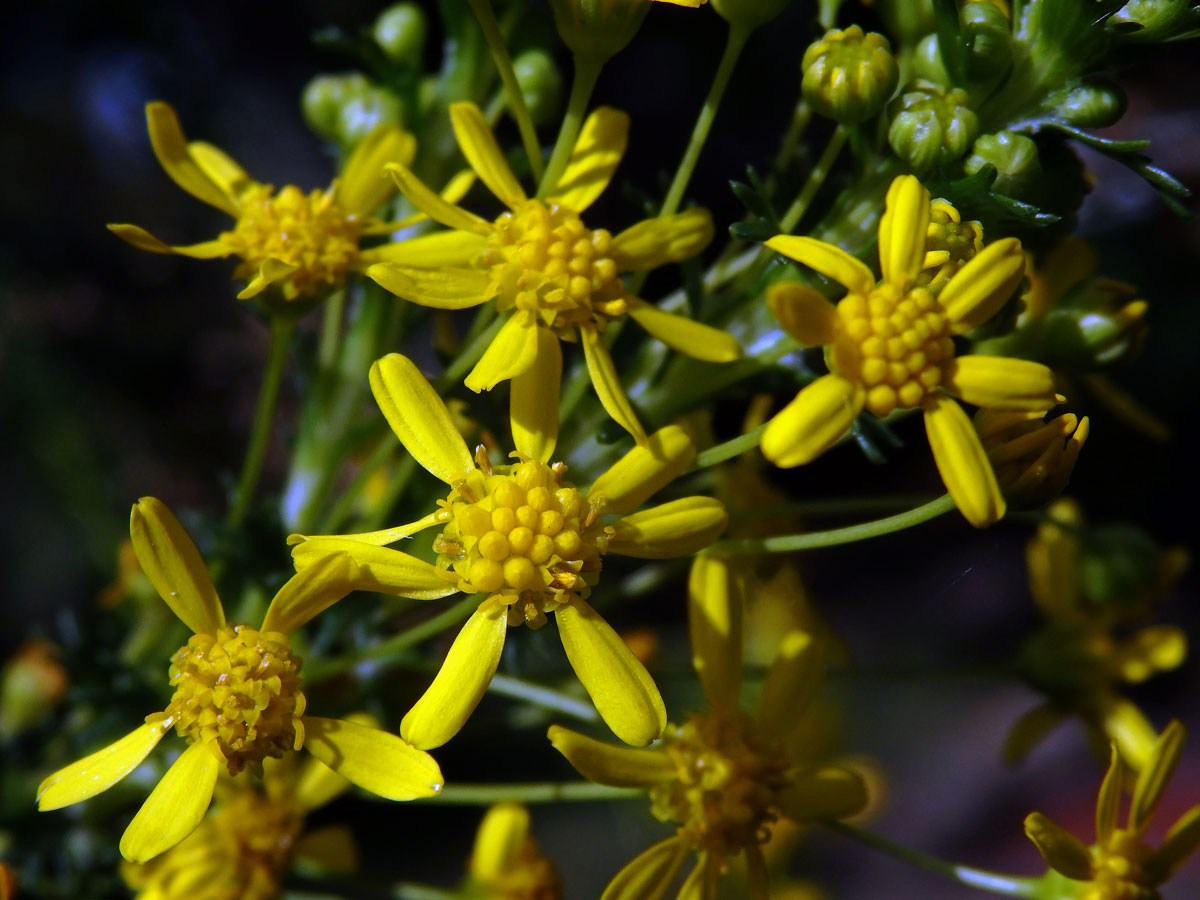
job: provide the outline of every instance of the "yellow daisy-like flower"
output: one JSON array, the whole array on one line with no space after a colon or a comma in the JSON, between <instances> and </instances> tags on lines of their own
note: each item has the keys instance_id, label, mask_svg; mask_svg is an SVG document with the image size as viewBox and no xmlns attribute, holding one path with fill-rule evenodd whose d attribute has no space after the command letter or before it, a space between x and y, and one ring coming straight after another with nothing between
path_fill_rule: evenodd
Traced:
<instances>
[{"instance_id":1,"label":"yellow daisy-like flower","mask_svg":"<svg viewBox=\"0 0 1200 900\"><path fill-rule=\"evenodd\" d=\"M659 736L665 724L665 707L653 681L622 640L586 601L607 552L642 558L686 556L708 545L725 527L727 515L721 502L705 497L686 497L634 513L648 498L687 468L696 451L684 430L670 425L634 448L584 490L566 480L563 463L548 464L556 446L552 436L515 428L516 464L494 467L482 451L472 457L446 406L410 359L393 353L372 365L369 379L375 397L396 435L416 461L451 488L437 510L417 522L379 532L340 536L292 536L294 562L301 573L333 554L346 553L358 565L356 587L419 599L436 599L459 591L487 595L459 633L433 683L401 722L402 737L425 750L442 745L459 731L484 694L498 665L508 627L525 623L536 629L554 612L567 657L606 723L627 743L643 746ZM437 566L386 546L433 526L441 529L434 543Z\"/></svg>"},{"instance_id":2,"label":"yellow daisy-like flower","mask_svg":"<svg viewBox=\"0 0 1200 900\"><path fill-rule=\"evenodd\" d=\"M506 803L490 807L480 824L469 864L469 879L466 895L484 900L559 900L563 895L562 880L557 868L542 853L530 833L530 815L524 807Z\"/></svg>"},{"instance_id":3,"label":"yellow daisy-like flower","mask_svg":"<svg viewBox=\"0 0 1200 900\"><path fill-rule=\"evenodd\" d=\"M1083 900L1161 900L1159 889L1200 846L1200 805L1193 806L1176 821L1157 850L1145 842L1147 828L1181 756L1187 733L1181 723L1173 720L1155 742L1146 765L1137 776L1123 829L1117 826L1127 772L1115 745L1111 749L1111 762L1099 791L1096 809L1096 842L1090 847L1038 811L1025 819L1025 831L1053 871L1044 879L1059 890L1040 895L1074 897Z\"/></svg>"},{"instance_id":4,"label":"yellow daisy-like flower","mask_svg":"<svg viewBox=\"0 0 1200 900\"><path fill-rule=\"evenodd\" d=\"M768 423L761 444L764 455L781 468L809 463L843 437L863 408L883 417L898 409L921 408L937 468L957 506L970 523L980 528L1004 516L1005 502L977 434L955 397L983 408L1045 412L1058 403L1052 371L1046 366L1024 360L975 355L956 356L953 338L989 319L1013 294L1025 268L1020 243L1011 237L991 243L954 273L937 295L917 282L926 257L927 226L930 220L930 195L914 176L900 176L891 184L878 233L881 281L861 262L836 246L802 236L778 235L765 244L843 285L849 293L835 305L813 290L797 283L778 284L769 295L770 307L784 329L802 345L826 344L830 373L802 389L795 399Z\"/></svg>"},{"instance_id":5,"label":"yellow daisy-like flower","mask_svg":"<svg viewBox=\"0 0 1200 900\"><path fill-rule=\"evenodd\" d=\"M466 385L476 393L512 379L512 426L556 435L562 358L558 339L581 342L594 387L607 413L642 444L647 438L626 396L601 333L609 322L627 315L670 347L699 359L723 363L740 357L739 343L725 332L661 310L627 292L621 274L645 270L692 257L708 244L714 231L709 213L701 209L645 220L616 235L586 227L579 216L600 196L625 152L629 120L625 113L602 107L588 116L560 181L544 200L529 198L508 166L481 111L471 103L455 103L449 112L460 148L479 177L509 209L491 223L440 198L400 163L388 167L401 191L433 219L455 230L420 237L397 247L388 259L367 268L367 274L394 294L417 304L461 310L495 299L506 320L486 352L466 378Z\"/></svg>"},{"instance_id":6,"label":"yellow daisy-like flower","mask_svg":"<svg viewBox=\"0 0 1200 900\"><path fill-rule=\"evenodd\" d=\"M678 894L682 897L712 897L731 858L744 853L751 898L767 900L766 866L762 848L779 816L799 823L851 815L865 807L867 797L860 775L840 766L813 767L795 747L803 741L800 712L808 705L820 681L824 658L819 644L805 631L792 631L782 637L776 658L767 672L756 711L752 716L738 707L742 665L742 604L737 576L720 556L700 555L693 564L689 587L689 617L693 662L712 709L692 715L682 726L669 726L658 747L640 750L612 746L559 726L549 728L550 741L582 775L598 784L645 788L649 792L655 817L678 825L677 833L640 854L614 877L601 900L657 900L676 877L690 853L697 853L697 863Z\"/></svg>"},{"instance_id":7,"label":"yellow daisy-like flower","mask_svg":"<svg viewBox=\"0 0 1200 900\"><path fill-rule=\"evenodd\" d=\"M168 507L148 496L133 506L130 531L138 562L164 601L194 634L171 659L170 682L175 690L166 710L148 715L143 725L113 744L46 777L36 793L40 811L72 805L107 790L135 769L173 726L189 744L159 782L124 833L119 847L126 859L142 863L182 841L199 824L209 806L221 768L234 776L246 768L261 775L264 760L304 747L326 766L368 791L390 799L405 800L434 795L443 785L440 769L432 757L391 734L348 721L305 715L306 700L301 690L300 659L292 654L288 634L352 590L353 562L337 553L287 582L274 597L260 629L230 625L197 549Z\"/></svg>"},{"instance_id":8,"label":"yellow daisy-like flower","mask_svg":"<svg viewBox=\"0 0 1200 900\"><path fill-rule=\"evenodd\" d=\"M249 281L237 298L248 300L275 284L285 301L316 299L343 284L347 275L385 259L401 244L387 244L373 249L359 249L361 237L385 234L407 223L385 223L370 217L395 190L391 183L381 176L384 165L394 162L410 163L415 153L415 138L396 125L383 125L371 132L353 152L340 178L326 189L307 193L290 184L276 192L273 186L256 182L229 156L211 144L187 141L175 111L165 102L150 102L145 109L153 150L166 173L186 192L234 217L235 226L212 240L185 246L171 246L136 225L112 224L108 228L127 242L143 250L206 259L236 256L242 260L233 277ZM470 183L459 178L447 189L450 197L462 196Z\"/></svg>"}]
</instances>

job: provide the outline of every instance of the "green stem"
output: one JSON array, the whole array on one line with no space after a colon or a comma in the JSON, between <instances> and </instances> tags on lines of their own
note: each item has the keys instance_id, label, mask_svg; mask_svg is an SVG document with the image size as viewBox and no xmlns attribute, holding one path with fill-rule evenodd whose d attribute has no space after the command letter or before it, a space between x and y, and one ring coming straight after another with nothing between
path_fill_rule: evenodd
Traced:
<instances>
[{"instance_id":1,"label":"green stem","mask_svg":"<svg viewBox=\"0 0 1200 900\"><path fill-rule=\"evenodd\" d=\"M575 53L574 60L574 75L571 92L557 139L548 164L539 184L538 197L543 198L555 188L565 169L584 119L590 99L604 62L590 57L581 57Z\"/></svg>"},{"instance_id":2,"label":"green stem","mask_svg":"<svg viewBox=\"0 0 1200 900\"><path fill-rule=\"evenodd\" d=\"M440 394L466 375L482 356L506 320L498 317L466 347L433 383L434 387Z\"/></svg>"},{"instance_id":3,"label":"green stem","mask_svg":"<svg viewBox=\"0 0 1200 900\"><path fill-rule=\"evenodd\" d=\"M385 496L372 512L362 518L362 528L367 531L377 530L382 526L388 514L406 488L409 481L418 468L417 464L414 458L406 454L402 458Z\"/></svg>"},{"instance_id":4,"label":"green stem","mask_svg":"<svg viewBox=\"0 0 1200 900\"><path fill-rule=\"evenodd\" d=\"M541 150L532 120L516 78L504 38L500 31L490 0L468 0L484 33L509 100L509 104L515 118L534 179L540 182L543 174Z\"/></svg>"},{"instance_id":5,"label":"green stem","mask_svg":"<svg viewBox=\"0 0 1200 900\"><path fill-rule=\"evenodd\" d=\"M287 359L290 342L298 320L295 316L287 314L273 314L270 323L270 341L267 361L259 394L249 443L232 504L224 523L228 530L236 530L243 522L259 479L269 444L276 403Z\"/></svg>"},{"instance_id":6,"label":"green stem","mask_svg":"<svg viewBox=\"0 0 1200 900\"><path fill-rule=\"evenodd\" d=\"M389 429L380 439L377 445L333 506L319 524L316 533L323 534L334 534L346 518L357 501L366 483L377 470L387 462L397 448L397 442Z\"/></svg>"},{"instance_id":7,"label":"green stem","mask_svg":"<svg viewBox=\"0 0 1200 900\"><path fill-rule=\"evenodd\" d=\"M797 103L788 129L781 142L779 150L773 162L772 168L775 177L782 174L795 156L799 144L812 118L813 112L812 107L802 99Z\"/></svg>"},{"instance_id":8,"label":"green stem","mask_svg":"<svg viewBox=\"0 0 1200 900\"><path fill-rule=\"evenodd\" d=\"M323 372L332 369L336 363L338 351L341 343L343 314L345 306L346 294L345 289L334 292L324 303L318 350L318 369Z\"/></svg>"},{"instance_id":9,"label":"green stem","mask_svg":"<svg viewBox=\"0 0 1200 900\"><path fill-rule=\"evenodd\" d=\"M458 805L488 805L501 802L525 803L578 802L632 799L645 796L645 790L640 788L618 788L586 782L561 783L462 784L458 783L447 785L435 796L412 802L444 803Z\"/></svg>"},{"instance_id":10,"label":"green stem","mask_svg":"<svg viewBox=\"0 0 1200 900\"><path fill-rule=\"evenodd\" d=\"M746 518L795 515L799 516L822 515L842 515L854 513L872 512L890 509L908 509L928 501L927 496L913 495L898 495L882 497L842 498L766 505L751 507L737 507L729 509L730 516L734 518Z\"/></svg>"},{"instance_id":11,"label":"green stem","mask_svg":"<svg viewBox=\"0 0 1200 900\"><path fill-rule=\"evenodd\" d=\"M531 683L514 677L495 674L487 690L503 696L526 701L535 705L554 710L584 721L596 721L599 717L593 706L555 690Z\"/></svg>"},{"instance_id":12,"label":"green stem","mask_svg":"<svg viewBox=\"0 0 1200 900\"><path fill-rule=\"evenodd\" d=\"M818 160L811 170L798 196L791 206L780 220L784 233L789 233L798 224L825 180L831 168L847 139L848 131L844 126L839 125L835 130Z\"/></svg>"},{"instance_id":13,"label":"green stem","mask_svg":"<svg viewBox=\"0 0 1200 900\"><path fill-rule=\"evenodd\" d=\"M701 469L709 467L735 457L759 445L766 427L765 423L737 437L711 447L698 453L693 464L692 469Z\"/></svg>"},{"instance_id":14,"label":"green stem","mask_svg":"<svg viewBox=\"0 0 1200 900\"><path fill-rule=\"evenodd\" d=\"M878 851L885 853L909 864L976 889L1011 897L1032 898L1039 896L1039 880L1008 875L955 864L900 844L882 836L839 821L825 821L824 825L830 829Z\"/></svg>"},{"instance_id":15,"label":"green stem","mask_svg":"<svg viewBox=\"0 0 1200 900\"><path fill-rule=\"evenodd\" d=\"M719 541L709 547L707 552L738 554L780 553L834 546L873 538L903 530L928 521L953 509L955 505L953 499L947 494L914 509L892 516L852 526L816 532L760 538Z\"/></svg>"}]
</instances>

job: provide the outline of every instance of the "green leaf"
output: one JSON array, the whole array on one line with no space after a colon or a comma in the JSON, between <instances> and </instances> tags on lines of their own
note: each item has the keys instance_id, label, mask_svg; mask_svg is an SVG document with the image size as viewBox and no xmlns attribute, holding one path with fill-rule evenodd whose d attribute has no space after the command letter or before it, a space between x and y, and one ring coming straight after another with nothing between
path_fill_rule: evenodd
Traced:
<instances>
[{"instance_id":1,"label":"green leaf","mask_svg":"<svg viewBox=\"0 0 1200 900\"><path fill-rule=\"evenodd\" d=\"M1148 148L1150 144L1150 140L1113 140L1094 135L1073 126L1053 120L1046 120L1042 126L1063 132L1081 143L1109 156L1138 153Z\"/></svg>"},{"instance_id":2,"label":"green leaf","mask_svg":"<svg viewBox=\"0 0 1200 900\"><path fill-rule=\"evenodd\" d=\"M958 5L954 0L933 0L936 32L939 51L947 72L955 85L965 84L967 64L967 47L961 28Z\"/></svg>"}]
</instances>

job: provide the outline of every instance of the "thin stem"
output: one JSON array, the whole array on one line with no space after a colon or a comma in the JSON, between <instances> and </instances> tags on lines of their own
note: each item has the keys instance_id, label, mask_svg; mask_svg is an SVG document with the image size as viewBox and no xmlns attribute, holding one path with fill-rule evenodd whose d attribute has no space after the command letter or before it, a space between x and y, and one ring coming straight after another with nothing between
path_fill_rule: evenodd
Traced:
<instances>
[{"instance_id":1,"label":"thin stem","mask_svg":"<svg viewBox=\"0 0 1200 900\"><path fill-rule=\"evenodd\" d=\"M596 721L599 717L593 706L555 690L510 676L495 674L488 688L490 692L525 701L544 708L554 710L584 721Z\"/></svg>"},{"instance_id":2,"label":"thin stem","mask_svg":"<svg viewBox=\"0 0 1200 900\"><path fill-rule=\"evenodd\" d=\"M275 409L291 340L298 318L288 314L274 314L270 321L270 341L267 360L257 401L254 421L246 454L232 504L225 521L227 530L236 530L243 522L259 479L269 444Z\"/></svg>"},{"instance_id":3,"label":"thin stem","mask_svg":"<svg viewBox=\"0 0 1200 900\"><path fill-rule=\"evenodd\" d=\"M540 182L543 174L542 156L535 129L514 72L511 59L503 36L500 31L490 0L468 0L484 33L509 100L509 104L517 124L534 180Z\"/></svg>"},{"instance_id":4,"label":"thin stem","mask_svg":"<svg viewBox=\"0 0 1200 900\"><path fill-rule=\"evenodd\" d=\"M580 802L633 799L645 796L645 790L640 788L618 788L586 782L559 783L464 784L460 783L446 785L437 795L412 802L441 803L459 805L488 805L501 802L525 803Z\"/></svg>"},{"instance_id":5,"label":"thin stem","mask_svg":"<svg viewBox=\"0 0 1200 900\"><path fill-rule=\"evenodd\" d=\"M796 153L797 148L813 116L812 107L802 99L796 105L788 130L781 141L780 148L773 162L772 167L775 176L784 172Z\"/></svg>"},{"instance_id":6,"label":"thin stem","mask_svg":"<svg viewBox=\"0 0 1200 900\"><path fill-rule=\"evenodd\" d=\"M603 65L602 61L589 57L574 55L574 76L568 104L550 160L539 184L538 197L543 198L555 188L565 169L584 119L591 96Z\"/></svg>"},{"instance_id":7,"label":"thin stem","mask_svg":"<svg viewBox=\"0 0 1200 900\"><path fill-rule=\"evenodd\" d=\"M832 830L874 849L892 856L911 865L977 889L1011 897L1032 898L1039 896L1039 880L1008 875L956 864L897 843L888 838L839 821L825 821L824 825Z\"/></svg>"},{"instance_id":8,"label":"thin stem","mask_svg":"<svg viewBox=\"0 0 1200 900\"><path fill-rule=\"evenodd\" d=\"M332 369L336 362L338 351L341 343L343 314L346 300L345 289L334 292L324 303L318 350L318 369L323 372Z\"/></svg>"},{"instance_id":9,"label":"thin stem","mask_svg":"<svg viewBox=\"0 0 1200 900\"><path fill-rule=\"evenodd\" d=\"M408 455L404 455L401 461L384 497L367 516L362 517L362 527L367 531L376 530L382 526L386 517L406 488L408 483L419 467L414 458Z\"/></svg>"},{"instance_id":10,"label":"thin stem","mask_svg":"<svg viewBox=\"0 0 1200 900\"><path fill-rule=\"evenodd\" d=\"M728 510L731 518L746 518L795 515L803 516L818 515L841 515L897 509L908 509L928 501L928 497L919 495L897 495L893 496L836 498L821 500L774 504L750 507L735 507Z\"/></svg>"},{"instance_id":11,"label":"thin stem","mask_svg":"<svg viewBox=\"0 0 1200 900\"><path fill-rule=\"evenodd\" d=\"M494 337L499 331L505 319L497 317L483 332L478 335L468 345L435 381L433 385L439 393L443 392L453 384L466 375L484 353Z\"/></svg>"},{"instance_id":12,"label":"thin stem","mask_svg":"<svg viewBox=\"0 0 1200 900\"><path fill-rule=\"evenodd\" d=\"M710 546L709 552L740 554L781 553L840 545L877 537L903 530L928 521L953 509L955 505L953 499L947 494L916 508L893 516L842 528L807 533L760 538L720 541Z\"/></svg>"},{"instance_id":13,"label":"thin stem","mask_svg":"<svg viewBox=\"0 0 1200 900\"><path fill-rule=\"evenodd\" d=\"M785 233L789 233L798 224L825 180L848 136L848 130L840 124L835 130L818 160L811 170L799 194L780 221Z\"/></svg>"},{"instance_id":14,"label":"thin stem","mask_svg":"<svg viewBox=\"0 0 1200 900\"><path fill-rule=\"evenodd\" d=\"M701 469L709 467L735 457L759 445L767 423L763 424L737 437L711 447L698 453L693 464L692 469Z\"/></svg>"},{"instance_id":15,"label":"thin stem","mask_svg":"<svg viewBox=\"0 0 1200 900\"><path fill-rule=\"evenodd\" d=\"M338 529L349 514L367 482L376 471L388 461L395 451L398 445L392 433L389 431L382 435L377 445L330 510L317 527L317 534L332 534Z\"/></svg>"}]
</instances>

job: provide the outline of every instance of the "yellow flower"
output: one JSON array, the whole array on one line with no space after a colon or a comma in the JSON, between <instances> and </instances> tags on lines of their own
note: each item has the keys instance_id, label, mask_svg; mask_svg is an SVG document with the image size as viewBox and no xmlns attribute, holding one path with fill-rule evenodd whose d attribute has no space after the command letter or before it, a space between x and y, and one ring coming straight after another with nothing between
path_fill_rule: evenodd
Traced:
<instances>
[{"instance_id":1,"label":"yellow flower","mask_svg":"<svg viewBox=\"0 0 1200 900\"><path fill-rule=\"evenodd\" d=\"M375 397L396 435L417 462L451 487L436 511L416 522L380 532L340 536L290 536L296 568L302 572L341 551L358 564L356 587L419 599L437 599L459 591L487 595L456 638L437 677L400 724L402 737L425 750L445 743L459 731L483 695L498 665L508 625L542 626L553 611L569 661L606 722L623 741L641 746L659 737L665 724L665 709L654 682L621 639L585 600L601 569L603 555L610 552L640 558L685 556L706 546L724 529L727 517L723 505L708 497L686 497L634 513L635 509L689 466L696 450L683 429L670 425L625 455L584 490L565 480L564 464L547 465L556 447L552 435L515 428L516 464L494 467L482 451L473 459L446 406L410 359L393 353L372 365L369 379ZM434 543L437 566L386 546L435 525L441 529ZM620 516L609 524L602 515Z\"/></svg>"},{"instance_id":2,"label":"yellow flower","mask_svg":"<svg viewBox=\"0 0 1200 900\"><path fill-rule=\"evenodd\" d=\"M350 830L344 826L327 826L305 833L305 817L346 790L351 783L312 758L297 767L292 756L266 762L261 790L243 777L218 783L214 807L200 825L178 845L143 864L123 862L120 873L128 886L137 891L136 900L273 900L280 896L284 878L296 860L318 865L326 870L348 872L357 867L357 852ZM347 718L357 724L374 728L373 718L360 714Z\"/></svg>"},{"instance_id":3,"label":"yellow flower","mask_svg":"<svg viewBox=\"0 0 1200 900\"><path fill-rule=\"evenodd\" d=\"M940 291L959 269L983 250L983 230L980 222L973 220L962 222L961 216L955 207L947 201L939 198L930 203L930 216L926 231L925 254L916 283L927 287L936 294Z\"/></svg>"},{"instance_id":4,"label":"yellow flower","mask_svg":"<svg viewBox=\"0 0 1200 900\"><path fill-rule=\"evenodd\" d=\"M471 103L456 103L449 110L459 146L481 180L509 209L491 223L439 198L400 163L388 167L402 192L430 217L454 230L425 236L402 244L386 260L371 266L366 273L391 292L414 303L443 308L465 309L495 299L500 312L507 315L502 328L464 382L473 391L489 390L502 381L513 379L512 410L514 432L521 416L540 415L521 424L556 436L562 357L558 339L581 342L592 381L605 410L641 444L647 437L629 402L601 334L608 322L628 315L670 347L701 360L723 362L740 357L739 343L726 333L660 309L629 294L621 279L622 273L647 270L696 255L713 237L712 217L702 208L642 221L613 237L607 230L589 230L579 217L605 189L625 150L629 121L625 113L600 107L587 118L560 181L544 200L529 198L509 168L480 110Z\"/></svg>"},{"instance_id":5,"label":"yellow flower","mask_svg":"<svg viewBox=\"0 0 1200 900\"><path fill-rule=\"evenodd\" d=\"M731 858L744 853L751 897L766 899L766 866L761 846L770 838L771 826L780 816L798 822L847 816L863 808L867 799L861 776L841 766L813 767L795 747L803 739L800 716L818 686L823 666L822 647L807 633L797 630L782 636L777 656L767 672L755 714L751 715L739 708L742 661L742 602L738 576L720 556L702 555L695 560L689 582L689 617L693 662L712 709L691 715L683 726L670 726L656 748L639 750L612 746L558 726L548 729L551 742L581 774L596 783L647 789L656 818L677 824L677 833L640 854L613 878L601 900L648 900L660 897L694 850L698 860L678 896L711 897Z\"/></svg>"},{"instance_id":6,"label":"yellow flower","mask_svg":"<svg viewBox=\"0 0 1200 900\"><path fill-rule=\"evenodd\" d=\"M1002 494L971 422L953 396L983 408L1044 411L1057 404L1052 371L1043 365L1023 360L974 355L956 357L953 339L989 318L1007 301L1021 279L1025 261L1017 239L996 240L958 270L937 295L916 283L926 257L926 238L930 215L930 195L914 176L901 176L892 183L878 233L882 280L877 282L869 267L837 247L803 236L778 235L765 244L843 285L849 293L835 306L815 291L797 283L778 284L768 297L773 312L785 330L801 344L825 344L831 373L814 381L768 423L761 444L764 455L778 466L791 467L809 462L840 440L863 408L882 417L897 409L921 408L937 468L959 510L977 528L1001 518L1006 508Z\"/></svg>"},{"instance_id":7,"label":"yellow flower","mask_svg":"<svg viewBox=\"0 0 1200 900\"><path fill-rule=\"evenodd\" d=\"M563 895L561 877L557 869L541 852L536 842L530 835L530 817L526 808L513 804L500 804L490 808L480 823L469 865L470 886L467 896L490 900L559 900Z\"/></svg>"},{"instance_id":8,"label":"yellow flower","mask_svg":"<svg viewBox=\"0 0 1200 900\"><path fill-rule=\"evenodd\" d=\"M1112 532L1110 540L1121 545L1123 556L1115 567L1122 579L1111 588L1106 583L1110 574L1100 569L1113 554L1112 547L1085 531L1081 511L1072 500L1062 499L1049 506L1049 516L1027 548L1031 592L1047 622L1025 645L1018 663L1024 676L1050 699L1029 712L1013 726L1004 753L1009 761L1019 761L1048 731L1072 713L1080 716L1093 739L1103 747L1114 741L1127 765L1139 770L1145 766L1156 734L1138 707L1117 692L1122 683L1136 684L1181 665L1187 654L1187 635L1175 625L1153 625L1130 632L1127 622L1146 615L1153 595L1166 591L1187 564L1182 550L1148 551L1138 560L1134 538L1124 531ZM1130 571L1139 571L1131 581Z\"/></svg>"},{"instance_id":9,"label":"yellow flower","mask_svg":"<svg viewBox=\"0 0 1200 900\"><path fill-rule=\"evenodd\" d=\"M1055 498L1066 486L1080 451L1090 431L1089 419L1085 417L1081 420L1069 412L1045 421L1045 415L1040 412L981 409L974 416L974 424L1001 487L1007 499L1022 506L1038 506Z\"/></svg>"},{"instance_id":10,"label":"yellow flower","mask_svg":"<svg viewBox=\"0 0 1200 900\"><path fill-rule=\"evenodd\" d=\"M415 138L396 125L381 125L360 142L346 165L341 178L326 189L307 194L291 184L276 192L273 186L254 181L233 159L211 144L187 141L174 110L164 102L151 102L146 107L148 129L154 152L167 174L186 192L235 218L233 230L223 232L215 239L187 246L171 246L136 225L112 224L109 229L132 245L149 252L178 254L200 259L241 257L233 276L250 282L237 296L248 300L275 284L285 301L316 299L343 284L347 274L388 258L398 244L360 250L361 237L385 234L406 223L384 223L369 216L387 200L394 188L381 175L385 163L411 161L415 152ZM451 196L460 196L469 184L459 180L452 184Z\"/></svg>"},{"instance_id":11,"label":"yellow flower","mask_svg":"<svg viewBox=\"0 0 1200 900\"><path fill-rule=\"evenodd\" d=\"M346 556L332 555L324 563L290 579L273 598L260 630L227 624L222 606L196 547L169 509L157 499L146 497L133 506L130 531L139 564L164 601L194 634L172 658L169 679L175 691L166 709L147 716L144 724L113 744L48 776L37 789L38 806L43 812L74 804L107 790L138 766L172 726L187 740L188 746L170 767L123 834L120 850L127 859L142 863L177 844L199 824L209 806L222 767L232 776L247 768L261 775L263 760L306 747L321 762L358 786L389 799L403 800L434 795L442 786L441 772L433 758L395 736L353 722L306 715L299 672L301 661L292 654L288 635L349 592L354 566Z\"/></svg>"},{"instance_id":12,"label":"yellow flower","mask_svg":"<svg viewBox=\"0 0 1200 900\"><path fill-rule=\"evenodd\" d=\"M1200 844L1200 805L1193 806L1176 821L1157 850L1145 843L1146 830L1182 753L1186 732L1180 722L1174 720L1155 741L1149 760L1137 776L1123 829L1117 826L1126 772L1116 747L1111 747L1111 762L1099 791L1096 809L1096 842L1090 847L1039 812L1032 813L1025 819L1025 831L1054 872L1047 873L1046 883L1059 889L1053 896L1075 897L1081 900L1160 900L1159 886L1170 878Z\"/></svg>"}]
</instances>

